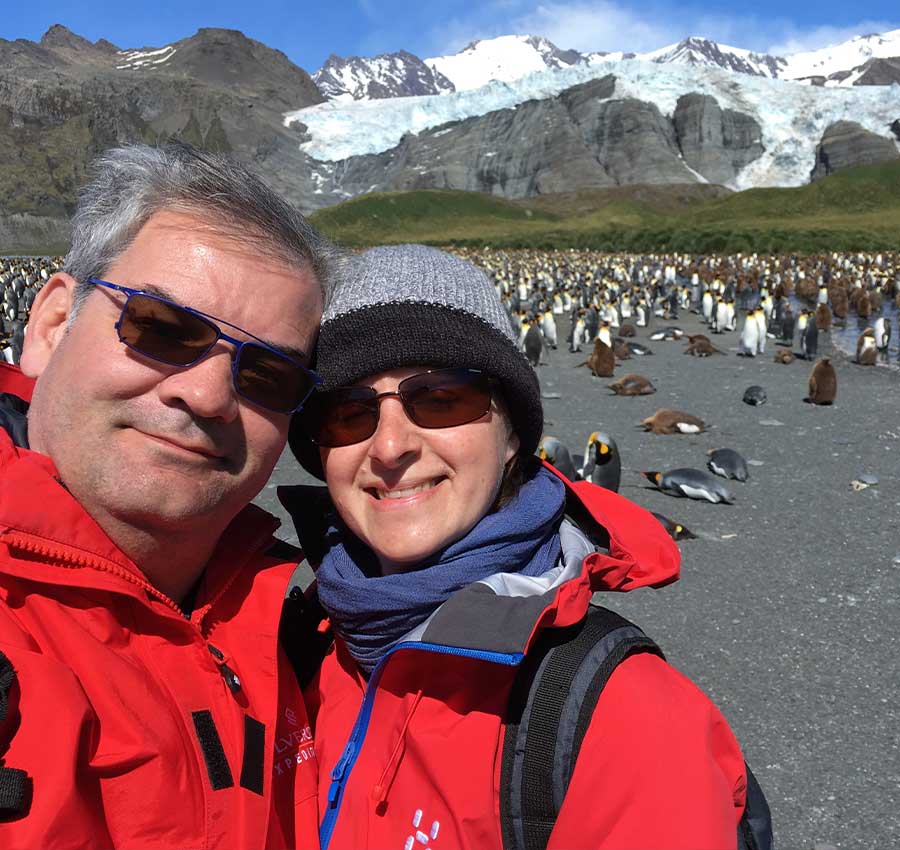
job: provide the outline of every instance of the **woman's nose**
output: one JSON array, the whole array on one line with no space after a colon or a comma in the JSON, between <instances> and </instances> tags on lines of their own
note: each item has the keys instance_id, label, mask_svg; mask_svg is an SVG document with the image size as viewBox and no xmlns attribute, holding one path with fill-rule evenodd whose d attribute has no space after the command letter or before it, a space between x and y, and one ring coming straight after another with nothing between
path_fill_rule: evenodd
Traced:
<instances>
[{"instance_id":1,"label":"woman's nose","mask_svg":"<svg viewBox=\"0 0 900 850\"><path fill-rule=\"evenodd\" d=\"M416 453L420 444L419 429L408 417L400 399L395 397L384 397L380 401L379 419L369 447L369 456L387 466L397 466L408 460L410 456Z\"/></svg>"}]
</instances>

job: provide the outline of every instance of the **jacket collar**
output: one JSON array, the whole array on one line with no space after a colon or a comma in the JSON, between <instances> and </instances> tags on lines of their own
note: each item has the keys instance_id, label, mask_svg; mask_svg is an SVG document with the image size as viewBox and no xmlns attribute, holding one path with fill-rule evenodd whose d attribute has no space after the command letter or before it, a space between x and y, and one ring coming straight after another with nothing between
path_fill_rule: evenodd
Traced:
<instances>
[{"instance_id":1,"label":"jacket collar","mask_svg":"<svg viewBox=\"0 0 900 850\"><path fill-rule=\"evenodd\" d=\"M31 580L66 586L99 587L146 599L146 592L166 599L148 583L138 567L114 543L64 486L50 458L36 452L15 446L7 433L0 428L0 543L32 553L29 557L0 559L0 571L16 574ZM280 521L255 505L247 505L225 530L206 569L205 582L207 598L216 598L228 588L247 559L267 547Z\"/></svg>"}]
</instances>

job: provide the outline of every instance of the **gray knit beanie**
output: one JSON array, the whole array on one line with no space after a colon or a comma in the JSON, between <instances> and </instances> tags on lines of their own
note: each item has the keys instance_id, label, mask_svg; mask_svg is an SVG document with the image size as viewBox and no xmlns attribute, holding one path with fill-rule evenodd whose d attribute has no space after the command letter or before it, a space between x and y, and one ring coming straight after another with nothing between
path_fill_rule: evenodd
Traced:
<instances>
[{"instance_id":1,"label":"gray knit beanie","mask_svg":"<svg viewBox=\"0 0 900 850\"><path fill-rule=\"evenodd\" d=\"M539 385L534 369L518 349L510 321L488 276L473 264L439 250L421 245L401 245L373 248L353 259L342 273L322 320L316 351L316 370L324 380L323 390L345 386L377 373L405 366L464 367L482 370L499 380L514 429L520 441L520 454L531 455L538 445L544 424ZM322 479L318 450L302 432L302 413L293 419L289 440L292 450L307 470Z\"/></svg>"}]
</instances>

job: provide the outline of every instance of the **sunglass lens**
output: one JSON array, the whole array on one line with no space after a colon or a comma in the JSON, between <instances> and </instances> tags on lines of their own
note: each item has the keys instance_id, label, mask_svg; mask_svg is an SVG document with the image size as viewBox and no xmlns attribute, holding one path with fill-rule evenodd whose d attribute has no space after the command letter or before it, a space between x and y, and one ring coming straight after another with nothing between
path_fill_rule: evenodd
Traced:
<instances>
[{"instance_id":1,"label":"sunglass lens","mask_svg":"<svg viewBox=\"0 0 900 850\"><path fill-rule=\"evenodd\" d=\"M374 390L367 388L350 388L321 394L314 394L301 412L306 430L318 445L329 448L340 447L357 443L369 438L376 430L379 412Z\"/></svg>"},{"instance_id":2,"label":"sunglass lens","mask_svg":"<svg viewBox=\"0 0 900 850\"><path fill-rule=\"evenodd\" d=\"M135 350L150 357L172 365L188 365L199 359L217 339L217 330L198 317L175 305L143 294L134 294L129 297L124 307L119 325L119 334L122 341Z\"/></svg>"},{"instance_id":3,"label":"sunglass lens","mask_svg":"<svg viewBox=\"0 0 900 850\"><path fill-rule=\"evenodd\" d=\"M489 382L482 374L466 370L443 370L415 376L404 381L398 387L411 419L421 427L430 428L452 427L472 422L482 417L490 409L491 395Z\"/></svg>"},{"instance_id":4,"label":"sunglass lens","mask_svg":"<svg viewBox=\"0 0 900 850\"><path fill-rule=\"evenodd\" d=\"M242 346L236 370L236 385L239 392L249 400L273 411L288 412L295 410L302 402L312 388L313 380L310 374L298 364L287 358L260 346L249 343Z\"/></svg>"}]
</instances>

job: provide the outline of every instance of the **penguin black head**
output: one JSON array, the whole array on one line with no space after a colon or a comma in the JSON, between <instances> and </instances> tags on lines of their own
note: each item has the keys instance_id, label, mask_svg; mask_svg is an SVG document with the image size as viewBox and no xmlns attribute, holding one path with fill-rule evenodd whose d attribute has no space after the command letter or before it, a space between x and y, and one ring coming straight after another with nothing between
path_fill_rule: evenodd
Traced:
<instances>
[{"instance_id":1,"label":"penguin black head","mask_svg":"<svg viewBox=\"0 0 900 850\"><path fill-rule=\"evenodd\" d=\"M652 483L658 486L661 479L661 473L657 471L644 471L640 473L648 480Z\"/></svg>"}]
</instances>

